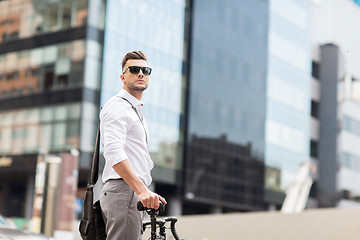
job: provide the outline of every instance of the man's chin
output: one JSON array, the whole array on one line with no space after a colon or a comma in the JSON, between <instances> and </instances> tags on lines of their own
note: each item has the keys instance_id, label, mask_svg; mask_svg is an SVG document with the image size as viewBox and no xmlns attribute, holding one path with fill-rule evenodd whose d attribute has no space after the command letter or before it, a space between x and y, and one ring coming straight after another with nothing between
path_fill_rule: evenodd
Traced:
<instances>
[{"instance_id":1,"label":"man's chin","mask_svg":"<svg viewBox=\"0 0 360 240\"><path fill-rule=\"evenodd\" d=\"M135 91L143 91L147 89L147 87L132 87L131 89Z\"/></svg>"}]
</instances>

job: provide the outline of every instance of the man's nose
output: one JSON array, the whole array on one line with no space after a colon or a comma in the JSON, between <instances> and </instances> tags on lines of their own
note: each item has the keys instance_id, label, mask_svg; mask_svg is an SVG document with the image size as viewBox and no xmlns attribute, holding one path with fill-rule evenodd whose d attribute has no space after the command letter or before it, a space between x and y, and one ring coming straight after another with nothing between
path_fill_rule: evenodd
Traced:
<instances>
[{"instance_id":1,"label":"man's nose","mask_svg":"<svg viewBox=\"0 0 360 240\"><path fill-rule=\"evenodd\" d=\"M144 75L141 68L140 69L138 75Z\"/></svg>"}]
</instances>

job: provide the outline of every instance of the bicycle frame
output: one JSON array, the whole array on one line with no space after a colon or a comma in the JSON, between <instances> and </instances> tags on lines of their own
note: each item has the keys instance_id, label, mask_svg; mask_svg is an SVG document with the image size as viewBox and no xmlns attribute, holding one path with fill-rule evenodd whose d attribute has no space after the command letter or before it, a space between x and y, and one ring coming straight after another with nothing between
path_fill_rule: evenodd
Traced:
<instances>
[{"instance_id":1,"label":"bicycle frame","mask_svg":"<svg viewBox=\"0 0 360 240\"><path fill-rule=\"evenodd\" d=\"M150 239L152 240L161 239L166 239L166 226L165 226L167 222L170 222L170 226L171 232L174 237L176 240L180 240L175 229L175 223L177 222L177 218L175 217L168 217L160 219L156 219L156 217L160 212L164 212L165 208L165 204L161 203L160 201L160 206L158 210L145 208L141 203L139 200L137 207L138 211L145 211L149 214L150 218L150 221L146 222L143 223L143 232L149 224L151 227L151 235ZM157 224L159 227L159 234L158 236L156 232Z\"/></svg>"}]
</instances>

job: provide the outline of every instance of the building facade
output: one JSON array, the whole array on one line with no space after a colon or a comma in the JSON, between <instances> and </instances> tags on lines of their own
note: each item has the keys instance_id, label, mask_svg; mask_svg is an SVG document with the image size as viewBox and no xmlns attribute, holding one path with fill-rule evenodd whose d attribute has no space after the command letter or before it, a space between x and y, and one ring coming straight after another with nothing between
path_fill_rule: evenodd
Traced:
<instances>
[{"instance_id":1,"label":"building facade","mask_svg":"<svg viewBox=\"0 0 360 240\"><path fill-rule=\"evenodd\" d=\"M2 161L0 172L0 212L6 216L31 218L32 216L36 169L37 162L40 157L52 154L58 155L77 149L80 153L80 169L79 182L86 181L89 161L93 148L97 122L97 113L100 97L100 78L102 59L103 29L104 25L105 1L79 0L73 1L0 1L1 32L0 43L0 153Z\"/></svg>"},{"instance_id":2,"label":"building facade","mask_svg":"<svg viewBox=\"0 0 360 240\"><path fill-rule=\"evenodd\" d=\"M178 195L180 190L183 161L183 142L184 130L182 126L184 117L184 97L186 85L183 67L186 63L184 56L185 47L184 40L185 12L186 0L156 0L152 1L140 0L133 1L130 5L128 0L109 0L107 4L107 9L105 31L103 68L102 72L101 105L119 92L122 87L120 76L122 74L121 63L124 56L128 51L141 50L148 56L148 63L153 69L150 79L149 87L144 93L143 100L145 104L143 113L146 117L149 129L149 148L150 154L155 164L152 174L154 181L151 188L167 198L170 202L174 202L172 212L181 214L181 205L178 200ZM140 19L134 12L141 15Z\"/></svg>"},{"instance_id":3,"label":"building facade","mask_svg":"<svg viewBox=\"0 0 360 240\"><path fill-rule=\"evenodd\" d=\"M359 117L357 113L359 109L359 78L360 72L358 66L360 48L357 43L360 39L360 36L352 34L352 28L346 28L342 26L352 26L353 22L360 21L360 7L351 1L343 1L333 0L328 2L317 2L313 4L312 20L313 24L311 37L313 65L312 93L311 156L319 164L319 177L316 183L313 197L316 201L314 206L325 207L348 207L359 206L359 189L356 183L360 176L357 166L359 162L359 153L356 146L359 140L359 135L357 129ZM328 15L329 11L335 14L341 19L337 21ZM349 36L353 36L350 41Z\"/></svg>"},{"instance_id":4,"label":"building facade","mask_svg":"<svg viewBox=\"0 0 360 240\"><path fill-rule=\"evenodd\" d=\"M190 66L188 92L187 124L184 175L184 186L185 204L192 206L201 213L206 212L241 211L260 210L264 208L263 196L264 188L264 169L266 97L267 52L268 12L269 4L265 1L192 1L191 35L190 39L191 49L189 59ZM200 202L202 207L196 207Z\"/></svg>"},{"instance_id":5,"label":"building facade","mask_svg":"<svg viewBox=\"0 0 360 240\"><path fill-rule=\"evenodd\" d=\"M310 19L311 1L294 1L272 0L270 2L269 14L268 55L267 95L266 104L266 141L265 160L267 168L266 179L266 198L273 208L278 208L282 203L284 197L284 193L295 178L296 174L302 163L309 160L309 148L310 138L309 134L310 108L310 82L311 78L310 51L310 30L311 23Z\"/></svg>"}]
</instances>

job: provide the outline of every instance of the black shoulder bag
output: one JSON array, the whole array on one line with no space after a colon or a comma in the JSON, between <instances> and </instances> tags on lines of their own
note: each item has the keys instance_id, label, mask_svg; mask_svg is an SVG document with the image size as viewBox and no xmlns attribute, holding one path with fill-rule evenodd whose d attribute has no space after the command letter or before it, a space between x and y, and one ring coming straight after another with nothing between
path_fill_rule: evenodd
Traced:
<instances>
[{"instance_id":1,"label":"black shoulder bag","mask_svg":"<svg viewBox=\"0 0 360 240\"><path fill-rule=\"evenodd\" d=\"M79 227L79 231L82 239L85 240L105 240L107 236L106 237L105 224L102 215L101 207L99 201L93 202L93 189L98 179L99 163L99 158L100 136L100 124L99 126L95 146L92 163L91 170L89 176L89 181L85 195L83 205L83 212Z\"/></svg>"}]
</instances>

